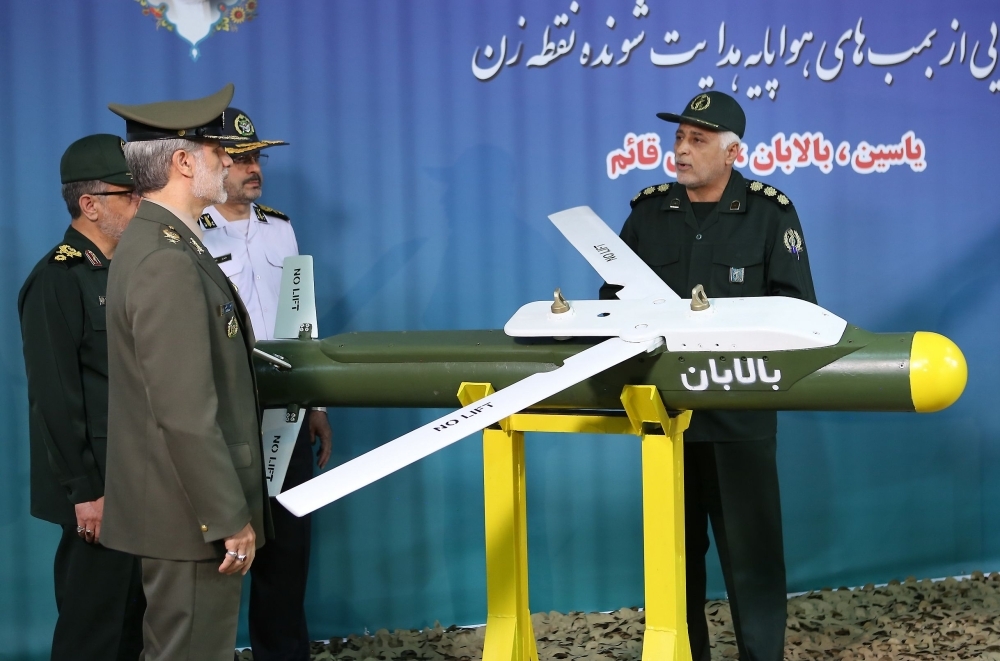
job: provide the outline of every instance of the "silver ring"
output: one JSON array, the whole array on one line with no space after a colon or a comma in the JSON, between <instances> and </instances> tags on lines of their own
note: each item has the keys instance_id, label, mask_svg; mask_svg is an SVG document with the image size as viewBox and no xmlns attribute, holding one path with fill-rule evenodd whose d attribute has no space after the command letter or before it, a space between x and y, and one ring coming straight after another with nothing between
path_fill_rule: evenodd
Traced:
<instances>
[{"instance_id":1,"label":"silver ring","mask_svg":"<svg viewBox=\"0 0 1000 661\"><path fill-rule=\"evenodd\" d=\"M244 562L247 556L245 554L243 555L238 555L237 557L237 561L240 562Z\"/></svg>"},{"instance_id":2,"label":"silver ring","mask_svg":"<svg viewBox=\"0 0 1000 661\"><path fill-rule=\"evenodd\" d=\"M226 555L232 557L236 558L238 557L238 553L236 551L228 550L227 549Z\"/></svg>"},{"instance_id":3,"label":"silver ring","mask_svg":"<svg viewBox=\"0 0 1000 661\"><path fill-rule=\"evenodd\" d=\"M93 532L93 531L89 529L85 529L85 534L89 535L94 533Z\"/></svg>"},{"instance_id":4,"label":"silver ring","mask_svg":"<svg viewBox=\"0 0 1000 661\"><path fill-rule=\"evenodd\" d=\"M85 528L82 526L77 526L76 530L78 534L85 531Z\"/></svg>"}]
</instances>

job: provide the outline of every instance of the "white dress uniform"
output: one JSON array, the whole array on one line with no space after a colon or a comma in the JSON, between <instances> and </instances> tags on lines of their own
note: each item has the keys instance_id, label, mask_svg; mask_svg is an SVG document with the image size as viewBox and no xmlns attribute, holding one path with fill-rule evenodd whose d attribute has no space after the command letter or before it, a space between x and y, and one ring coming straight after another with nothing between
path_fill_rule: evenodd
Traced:
<instances>
[{"instance_id":1,"label":"white dress uniform","mask_svg":"<svg viewBox=\"0 0 1000 661\"><path fill-rule=\"evenodd\" d=\"M253 203L249 220L230 222L213 206L206 208L199 221L204 233L203 242L222 270L236 286L250 317L255 337L259 340L273 340L284 258L299 254L295 235L287 216L279 211Z\"/></svg>"}]
</instances>

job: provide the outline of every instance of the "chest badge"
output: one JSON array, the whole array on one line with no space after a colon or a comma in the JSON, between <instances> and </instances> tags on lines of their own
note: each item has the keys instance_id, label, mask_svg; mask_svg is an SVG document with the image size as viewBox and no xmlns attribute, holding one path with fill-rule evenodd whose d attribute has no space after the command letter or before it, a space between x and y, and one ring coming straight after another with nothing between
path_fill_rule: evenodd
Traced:
<instances>
[{"instance_id":1,"label":"chest badge","mask_svg":"<svg viewBox=\"0 0 1000 661\"><path fill-rule=\"evenodd\" d=\"M734 267L730 267L730 283L744 283L744 268L742 267L738 268Z\"/></svg>"},{"instance_id":2,"label":"chest badge","mask_svg":"<svg viewBox=\"0 0 1000 661\"><path fill-rule=\"evenodd\" d=\"M99 295L98 298L99 306L105 306L106 304L106 297L102 295Z\"/></svg>"},{"instance_id":3,"label":"chest badge","mask_svg":"<svg viewBox=\"0 0 1000 661\"><path fill-rule=\"evenodd\" d=\"M234 316L229 319L227 326L227 335L230 339L234 338L238 334L239 328L238 322L235 316Z\"/></svg>"},{"instance_id":4,"label":"chest badge","mask_svg":"<svg viewBox=\"0 0 1000 661\"><path fill-rule=\"evenodd\" d=\"M173 226L169 226L163 229L163 235L166 240L171 243L176 244L180 242L181 238Z\"/></svg>"},{"instance_id":5,"label":"chest badge","mask_svg":"<svg viewBox=\"0 0 1000 661\"><path fill-rule=\"evenodd\" d=\"M195 251L199 255L205 254L205 249L196 239L192 237L189 241Z\"/></svg>"},{"instance_id":6,"label":"chest badge","mask_svg":"<svg viewBox=\"0 0 1000 661\"><path fill-rule=\"evenodd\" d=\"M784 233L783 240L784 244L788 252L796 256L797 260L800 259L801 252L804 252L804 247L802 237L796 230L790 228Z\"/></svg>"}]
</instances>

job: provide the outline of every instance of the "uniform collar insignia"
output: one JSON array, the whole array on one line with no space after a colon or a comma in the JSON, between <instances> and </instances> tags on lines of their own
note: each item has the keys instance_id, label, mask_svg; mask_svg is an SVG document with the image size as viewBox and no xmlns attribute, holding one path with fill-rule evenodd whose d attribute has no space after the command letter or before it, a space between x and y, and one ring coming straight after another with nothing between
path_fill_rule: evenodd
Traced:
<instances>
[{"instance_id":1,"label":"uniform collar insignia","mask_svg":"<svg viewBox=\"0 0 1000 661\"><path fill-rule=\"evenodd\" d=\"M205 249L194 237L190 237L189 241L195 251L199 256L205 253Z\"/></svg>"},{"instance_id":2,"label":"uniform collar insignia","mask_svg":"<svg viewBox=\"0 0 1000 661\"><path fill-rule=\"evenodd\" d=\"M206 212L200 216L199 220L202 225L205 229L215 229L217 225L211 215L211 214Z\"/></svg>"},{"instance_id":3,"label":"uniform collar insignia","mask_svg":"<svg viewBox=\"0 0 1000 661\"><path fill-rule=\"evenodd\" d=\"M103 266L101 261L93 251L88 249L84 251L85 255L90 264L95 267L99 267Z\"/></svg>"},{"instance_id":4,"label":"uniform collar insignia","mask_svg":"<svg viewBox=\"0 0 1000 661\"><path fill-rule=\"evenodd\" d=\"M263 223L267 223L268 221L264 212L260 207L261 206L254 205L254 210L256 217L259 221Z\"/></svg>"}]
</instances>

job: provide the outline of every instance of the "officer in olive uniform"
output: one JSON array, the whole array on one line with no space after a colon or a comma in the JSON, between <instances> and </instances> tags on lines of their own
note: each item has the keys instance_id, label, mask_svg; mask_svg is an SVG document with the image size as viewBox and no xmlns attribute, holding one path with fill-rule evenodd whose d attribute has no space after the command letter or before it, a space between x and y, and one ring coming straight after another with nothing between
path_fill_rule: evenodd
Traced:
<instances>
[{"instance_id":1,"label":"officer in olive uniform","mask_svg":"<svg viewBox=\"0 0 1000 661\"><path fill-rule=\"evenodd\" d=\"M58 615L50 654L53 660L135 661L142 650L141 624L144 605L137 557L102 546L101 529L105 486L108 395L108 371L105 307L108 267L122 230L134 214L137 202L118 136L104 134L87 136L73 143L63 155L60 168L64 197L72 220L61 244L47 253L31 272L21 289L18 302L28 387L31 464L31 515L60 525L64 528L55 558L55 590Z\"/></svg>"},{"instance_id":2,"label":"officer in olive uniform","mask_svg":"<svg viewBox=\"0 0 1000 661\"><path fill-rule=\"evenodd\" d=\"M255 339L239 296L201 241L201 231L196 220L205 206L226 201L224 182L231 161L219 141L226 138L222 116L235 90L231 84L209 98L135 106L109 105L112 111L126 119L125 155L143 199L133 221L123 236L108 280L107 306L109 382L108 475L106 490L105 531L106 545L141 556L143 585L148 603L143 627L145 660L231 661L234 651L242 578L271 530L262 463L262 449L251 354Z\"/></svg>"},{"instance_id":3,"label":"officer in olive uniform","mask_svg":"<svg viewBox=\"0 0 1000 661\"><path fill-rule=\"evenodd\" d=\"M675 142L678 182L647 187L632 200L632 210L620 234L625 243L680 296L687 298L698 284L703 285L708 297L785 296L816 302L806 249L799 220L790 199L771 185L746 179L733 169L745 127L745 114L735 99L721 92L708 92L694 98L681 114L659 113L659 118L679 124ZM711 520L732 611L740 658L746 661L779 661L783 656L786 615L786 590L776 452L777 414L769 411L696 411L685 435L685 485L687 568L687 615L689 636L694 661L709 661L709 642L704 606L706 593L705 556L709 547L707 524ZM606 284L601 288L601 298L612 298L619 287Z\"/></svg>"}]
</instances>

